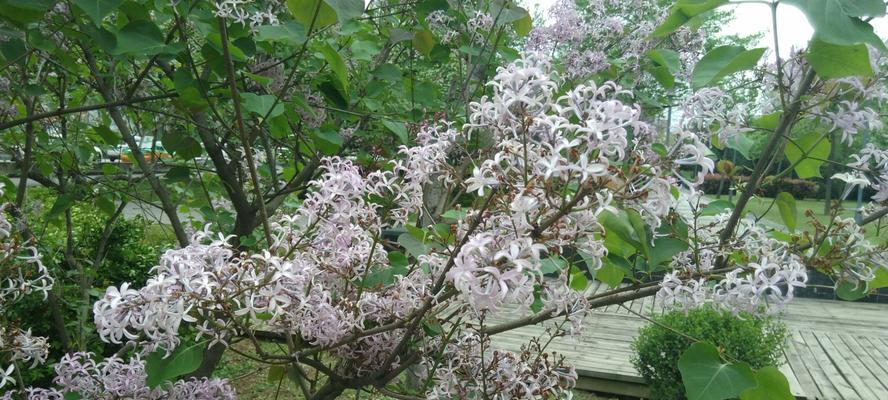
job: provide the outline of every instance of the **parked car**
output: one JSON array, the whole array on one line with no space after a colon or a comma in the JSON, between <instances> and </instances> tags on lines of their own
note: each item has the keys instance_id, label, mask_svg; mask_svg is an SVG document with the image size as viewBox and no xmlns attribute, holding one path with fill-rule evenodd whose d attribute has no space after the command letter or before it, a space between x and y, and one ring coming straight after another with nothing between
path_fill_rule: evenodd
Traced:
<instances>
[{"instance_id":1,"label":"parked car","mask_svg":"<svg viewBox=\"0 0 888 400\"><path fill-rule=\"evenodd\" d=\"M153 136L135 137L138 144L144 160L148 162L155 162L161 159L167 159L172 158L172 155L165 149L160 141L155 141ZM129 147L124 144L120 150L120 161L124 163L132 163L134 159L133 154Z\"/></svg>"},{"instance_id":2,"label":"parked car","mask_svg":"<svg viewBox=\"0 0 888 400\"><path fill-rule=\"evenodd\" d=\"M120 144L109 149L105 150L105 155L109 160L113 162L115 161L119 161L123 152L126 147L126 144Z\"/></svg>"}]
</instances>

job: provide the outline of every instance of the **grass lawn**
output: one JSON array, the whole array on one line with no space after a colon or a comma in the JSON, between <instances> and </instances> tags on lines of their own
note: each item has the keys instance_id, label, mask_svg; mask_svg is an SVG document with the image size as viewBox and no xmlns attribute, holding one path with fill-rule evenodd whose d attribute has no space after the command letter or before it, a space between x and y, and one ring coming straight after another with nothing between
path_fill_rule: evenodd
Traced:
<instances>
[{"instance_id":1,"label":"grass lawn","mask_svg":"<svg viewBox=\"0 0 888 400\"><path fill-rule=\"evenodd\" d=\"M796 200L796 206L798 213L798 226L797 230L813 230L811 218L806 215L807 210L812 210L816 219L824 224L829 222L829 215L823 214L824 203L823 200L809 199L803 200ZM778 208L775 204L771 206L774 202L774 198L754 197L750 201L747 207L747 211L757 216L765 215L763 219L773 222L779 226L783 226L783 224ZM874 222L865 227L866 232L865 237L875 244L882 243L888 240L888 218L883 218L883 220ZM840 216L844 218L854 218L856 206L856 201L843 201Z\"/></svg>"}]
</instances>

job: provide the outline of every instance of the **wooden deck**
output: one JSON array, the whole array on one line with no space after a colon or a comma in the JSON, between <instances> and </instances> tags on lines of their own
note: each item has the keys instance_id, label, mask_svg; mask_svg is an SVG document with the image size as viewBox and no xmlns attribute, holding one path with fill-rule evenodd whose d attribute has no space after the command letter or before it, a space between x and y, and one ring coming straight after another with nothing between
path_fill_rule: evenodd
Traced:
<instances>
[{"instance_id":1,"label":"wooden deck","mask_svg":"<svg viewBox=\"0 0 888 400\"><path fill-rule=\"evenodd\" d=\"M796 299L781 316L791 333L785 355L786 363L780 367L789 381L792 392L799 398L816 399L846 399L877 400L888 399L888 305L807 299ZM638 330L647 324L644 319L617 305L596 311L585 320L585 334L578 339L557 337L547 349L563 355L576 367L579 375L578 388L598 392L640 397L645 397L648 392L643 380L630 363L631 352L630 345ZM493 344L513 351L534 337L544 333L544 326L530 326L500 334L494 337ZM628 308L643 315L662 312L651 296L625 304ZM502 314L488 323L507 320L519 316ZM591 287L592 292L605 288Z\"/></svg>"}]
</instances>

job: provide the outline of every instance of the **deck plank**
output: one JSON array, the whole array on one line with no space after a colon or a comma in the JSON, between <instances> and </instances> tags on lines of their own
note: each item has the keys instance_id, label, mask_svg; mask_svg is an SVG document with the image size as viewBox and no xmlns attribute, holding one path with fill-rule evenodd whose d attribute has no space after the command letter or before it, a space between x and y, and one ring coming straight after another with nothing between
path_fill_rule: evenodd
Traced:
<instances>
[{"instance_id":1,"label":"deck plank","mask_svg":"<svg viewBox=\"0 0 888 400\"><path fill-rule=\"evenodd\" d=\"M817 364L826 376L828 380L843 399L861 399L860 395L856 392L834 364L831 361L826 349L820 346L812 331L800 331L801 336L816 360Z\"/></svg>"},{"instance_id":2,"label":"deck plank","mask_svg":"<svg viewBox=\"0 0 888 400\"><path fill-rule=\"evenodd\" d=\"M888 388L885 387L877 375L872 372L872 368L866 365L863 360L842 338L840 334L824 334L817 338L829 340L832 346L836 349L836 357L844 358L850 368L846 374L851 376L856 375L864 384L865 390L872 394L873 398L882 399L888 399ZM854 378L848 380L853 383ZM857 391L861 394L861 389Z\"/></svg>"},{"instance_id":3,"label":"deck plank","mask_svg":"<svg viewBox=\"0 0 888 400\"><path fill-rule=\"evenodd\" d=\"M867 350L859 344L857 340L851 335L841 335L841 338L845 344L861 361L867 368L868 372L875 376L885 389L888 390L888 361L879 354Z\"/></svg>"},{"instance_id":4,"label":"deck plank","mask_svg":"<svg viewBox=\"0 0 888 400\"><path fill-rule=\"evenodd\" d=\"M786 361L779 369L787 376L793 394L801 398L842 400L849 399L875 400L888 399L888 305L880 304L852 303L827 300L797 299L779 316L789 329L790 336L784 353ZM631 364L632 351L631 344L640 329L649 323L636 313L646 316L658 315L663 311L654 296L626 303L625 308L618 305L591 311L584 323L584 333L578 338L561 337L554 339L547 350L564 356L577 370L579 375L597 383L601 387L609 387L605 382L614 381L613 388L643 384L643 380ZM548 340L546 328L556 326L550 321L538 326L530 326L497 335L494 339L494 344L510 350L516 350L536 336ZM491 317L485 322L490 325L512 320L527 315L530 311L503 312ZM606 285L593 281L587 289L587 296L611 290Z\"/></svg>"},{"instance_id":5,"label":"deck plank","mask_svg":"<svg viewBox=\"0 0 888 400\"><path fill-rule=\"evenodd\" d=\"M868 374L866 369L861 363L857 362L860 368L856 369L851 364L855 363L856 357L848 353L842 353L839 349L829 338L827 334L823 333L818 334L812 332L812 336L818 341L821 347L832 362L835 367L840 373L840 375L862 399L871 399L884 398L876 395L864 381L862 374Z\"/></svg>"},{"instance_id":6,"label":"deck plank","mask_svg":"<svg viewBox=\"0 0 888 400\"><path fill-rule=\"evenodd\" d=\"M797 396L812 398L822 398L823 396L815 383L815 379L804 364L798 349L793 345L794 341L790 337L783 355L787 361L785 365L789 367L791 372L795 379L797 386L794 387L798 388L793 393ZM790 381L792 389L792 381Z\"/></svg>"}]
</instances>

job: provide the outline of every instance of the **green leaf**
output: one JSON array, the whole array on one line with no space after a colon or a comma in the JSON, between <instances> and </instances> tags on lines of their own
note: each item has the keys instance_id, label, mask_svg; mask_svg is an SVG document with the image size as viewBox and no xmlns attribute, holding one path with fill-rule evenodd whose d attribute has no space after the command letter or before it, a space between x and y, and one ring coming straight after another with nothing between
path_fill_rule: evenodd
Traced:
<instances>
[{"instance_id":1,"label":"green leaf","mask_svg":"<svg viewBox=\"0 0 888 400\"><path fill-rule=\"evenodd\" d=\"M829 43L816 39L812 39L805 57L820 77L824 79L829 79L856 76L868 77L873 75L868 49L865 44L847 45L838 45Z\"/></svg>"},{"instance_id":2,"label":"green leaf","mask_svg":"<svg viewBox=\"0 0 888 400\"><path fill-rule=\"evenodd\" d=\"M334 82L335 77L329 75L328 79L324 80L318 87L327 100L331 101L338 107L344 109L348 108L350 100L346 93L343 92L341 85L338 81Z\"/></svg>"},{"instance_id":3,"label":"green leaf","mask_svg":"<svg viewBox=\"0 0 888 400\"><path fill-rule=\"evenodd\" d=\"M159 54L164 54L175 53L180 47L166 45L163 35L159 28L153 22L146 20L137 20L129 23L120 30L116 35L116 47L112 53L116 55L151 56Z\"/></svg>"},{"instance_id":4,"label":"green leaf","mask_svg":"<svg viewBox=\"0 0 888 400\"><path fill-rule=\"evenodd\" d=\"M93 127L93 131L100 137L104 143L114 146L118 145L121 141L121 137L116 133L111 130L108 126L104 125Z\"/></svg>"},{"instance_id":5,"label":"green leaf","mask_svg":"<svg viewBox=\"0 0 888 400\"><path fill-rule=\"evenodd\" d=\"M446 10L450 7L447 0L424 0L415 5L416 11L421 13L427 15L432 12L438 10Z\"/></svg>"},{"instance_id":6,"label":"green leaf","mask_svg":"<svg viewBox=\"0 0 888 400\"><path fill-rule=\"evenodd\" d=\"M55 0L7 0L5 1L0 1L0 15L18 24L26 24L37 21L43 18L48 9L53 6L56 2Z\"/></svg>"},{"instance_id":7,"label":"green leaf","mask_svg":"<svg viewBox=\"0 0 888 400\"><path fill-rule=\"evenodd\" d=\"M109 175L107 176L118 174L122 172L120 168L115 165L111 164L102 164L102 171L104 175Z\"/></svg>"},{"instance_id":8,"label":"green leaf","mask_svg":"<svg viewBox=\"0 0 888 400\"><path fill-rule=\"evenodd\" d=\"M378 54L381 49L379 45L375 41L363 40L355 40L350 47L350 48L355 59L369 62L373 61L373 57Z\"/></svg>"},{"instance_id":9,"label":"green leaf","mask_svg":"<svg viewBox=\"0 0 888 400\"><path fill-rule=\"evenodd\" d=\"M675 79L674 75L670 72L668 68L664 66L650 66L645 69L658 81L664 89L672 89L675 85Z\"/></svg>"},{"instance_id":10,"label":"green leaf","mask_svg":"<svg viewBox=\"0 0 888 400\"><path fill-rule=\"evenodd\" d=\"M254 93L240 93L241 98L243 103L244 109L257 115L261 118L264 118L267 114L268 118L273 118L284 113L284 108L282 102L276 101L276 97L273 95L258 95Z\"/></svg>"},{"instance_id":11,"label":"green leaf","mask_svg":"<svg viewBox=\"0 0 888 400\"><path fill-rule=\"evenodd\" d=\"M660 37L665 36L673 32L699 15L706 12L728 3L728 0L678 0L670 9L670 13L661 25L656 28L651 34L652 37Z\"/></svg>"},{"instance_id":12,"label":"green leaf","mask_svg":"<svg viewBox=\"0 0 888 400\"><path fill-rule=\"evenodd\" d=\"M96 26L100 26L104 18L120 6L125 0L74 0L73 3L85 13L93 22Z\"/></svg>"},{"instance_id":13,"label":"green leaf","mask_svg":"<svg viewBox=\"0 0 888 400\"><path fill-rule=\"evenodd\" d=\"M516 33L520 38L529 34L533 27L533 22L531 17L527 10L523 8L518 8L524 13L521 17L511 22L513 28Z\"/></svg>"},{"instance_id":14,"label":"green leaf","mask_svg":"<svg viewBox=\"0 0 888 400\"><path fill-rule=\"evenodd\" d=\"M340 24L343 24L348 21L362 15L364 11L364 2L361 0L324 0L324 2L332 8L336 14L337 17Z\"/></svg>"},{"instance_id":15,"label":"green leaf","mask_svg":"<svg viewBox=\"0 0 888 400\"><path fill-rule=\"evenodd\" d=\"M201 144L193 138L182 133L171 133L173 132L161 136L161 142L164 148L174 153L178 157L187 160L195 158L201 155L203 151Z\"/></svg>"},{"instance_id":16,"label":"green leaf","mask_svg":"<svg viewBox=\"0 0 888 400\"><path fill-rule=\"evenodd\" d=\"M305 27L295 21L288 21L280 25L276 25L262 26L258 27L255 37L256 41L278 42L290 45L301 45L306 41L305 32Z\"/></svg>"},{"instance_id":17,"label":"green leaf","mask_svg":"<svg viewBox=\"0 0 888 400\"><path fill-rule=\"evenodd\" d=\"M389 120L382 120L383 125L396 135L402 144L408 144L409 140L408 131L406 125L402 122L393 121Z\"/></svg>"},{"instance_id":18,"label":"green leaf","mask_svg":"<svg viewBox=\"0 0 888 400\"><path fill-rule=\"evenodd\" d=\"M551 256L541 260L540 271L545 274L549 274L558 272L567 268L568 262L563 258L559 256Z\"/></svg>"},{"instance_id":19,"label":"green leaf","mask_svg":"<svg viewBox=\"0 0 888 400\"><path fill-rule=\"evenodd\" d=\"M208 103L202 94L199 88L198 83L191 75L187 68L178 68L174 75L174 85L179 96L174 100L179 106L184 107L190 110L198 111L208 106Z\"/></svg>"},{"instance_id":20,"label":"green leaf","mask_svg":"<svg viewBox=\"0 0 888 400\"><path fill-rule=\"evenodd\" d=\"M602 259L602 265L595 273L595 279L596 279L606 284L612 288L616 288L622 281L625 275L625 271L609 256Z\"/></svg>"},{"instance_id":21,"label":"green leaf","mask_svg":"<svg viewBox=\"0 0 888 400\"><path fill-rule=\"evenodd\" d=\"M884 16L886 12L886 5L883 0L847 0L840 3L847 15L854 17L867 17L865 16L877 17Z\"/></svg>"},{"instance_id":22,"label":"green leaf","mask_svg":"<svg viewBox=\"0 0 888 400\"><path fill-rule=\"evenodd\" d=\"M442 218L449 219L454 221L458 221L464 219L468 215L468 211L461 210L451 209L441 215Z\"/></svg>"},{"instance_id":23,"label":"green leaf","mask_svg":"<svg viewBox=\"0 0 888 400\"><path fill-rule=\"evenodd\" d=\"M796 206L796 201L790 193L786 192L780 192L776 198L776 203L782 220L787 228L789 228L790 232L795 232L797 225L797 216L798 214Z\"/></svg>"},{"instance_id":24,"label":"green leaf","mask_svg":"<svg viewBox=\"0 0 888 400\"><path fill-rule=\"evenodd\" d=\"M392 64L385 63L377 66L370 74L379 79L391 81L402 81L402 72L396 65Z\"/></svg>"},{"instance_id":25,"label":"green leaf","mask_svg":"<svg viewBox=\"0 0 888 400\"><path fill-rule=\"evenodd\" d=\"M816 131L811 131L796 139L786 144L784 154L791 163L795 165L795 171L801 179L816 177L821 177L820 168L829 155L831 147L830 143L826 136Z\"/></svg>"},{"instance_id":26,"label":"green leaf","mask_svg":"<svg viewBox=\"0 0 888 400\"><path fill-rule=\"evenodd\" d=\"M415 257L423 256L429 253L430 249L431 248L424 243L425 242L418 239L409 233L402 233L398 238L398 242L407 252Z\"/></svg>"},{"instance_id":27,"label":"green leaf","mask_svg":"<svg viewBox=\"0 0 888 400\"><path fill-rule=\"evenodd\" d=\"M166 179L172 182L186 182L190 180L190 174L191 170L187 167L183 166L174 166L169 169L165 175Z\"/></svg>"},{"instance_id":28,"label":"green leaf","mask_svg":"<svg viewBox=\"0 0 888 400\"><path fill-rule=\"evenodd\" d=\"M756 142L749 138L746 134L739 133L728 137L726 146L739 152L744 158L749 159L753 159L752 152Z\"/></svg>"},{"instance_id":29,"label":"green leaf","mask_svg":"<svg viewBox=\"0 0 888 400\"><path fill-rule=\"evenodd\" d=\"M172 381L181 376L188 374L197 370L203 359L203 351L206 343L201 342L187 346L181 346L167 356L163 349L158 350L148 355L145 359L145 371L147 375L146 383L151 389L166 381Z\"/></svg>"},{"instance_id":30,"label":"green leaf","mask_svg":"<svg viewBox=\"0 0 888 400\"><path fill-rule=\"evenodd\" d=\"M680 70L680 60L677 52L667 49L655 49L647 52L647 55L654 63L657 66L667 67L669 72L675 73Z\"/></svg>"},{"instance_id":31,"label":"green leaf","mask_svg":"<svg viewBox=\"0 0 888 400\"><path fill-rule=\"evenodd\" d=\"M319 49L324 58L330 66L336 77L343 93L348 94L348 74L346 66L340 54L328 43L324 43L324 45Z\"/></svg>"},{"instance_id":32,"label":"green leaf","mask_svg":"<svg viewBox=\"0 0 888 400\"><path fill-rule=\"evenodd\" d=\"M270 366L268 371L267 378L267 382L272 384L276 384L284 378L286 372L286 368L282 365L277 364Z\"/></svg>"},{"instance_id":33,"label":"green leaf","mask_svg":"<svg viewBox=\"0 0 888 400\"><path fill-rule=\"evenodd\" d=\"M767 130L774 131L776 130L783 112L778 111L770 114L763 115L752 120L751 123L754 127Z\"/></svg>"},{"instance_id":34,"label":"green leaf","mask_svg":"<svg viewBox=\"0 0 888 400\"><path fill-rule=\"evenodd\" d=\"M648 72L666 89L674 88L675 80L674 74L680 70L680 64L678 54L674 51L666 49L655 49L647 52L647 56L652 61L651 65L647 67Z\"/></svg>"},{"instance_id":35,"label":"green leaf","mask_svg":"<svg viewBox=\"0 0 888 400\"><path fill-rule=\"evenodd\" d=\"M63 396L63 400L80 400L82 399L82 395L80 393L76 392L65 392Z\"/></svg>"},{"instance_id":36,"label":"green leaf","mask_svg":"<svg viewBox=\"0 0 888 400\"><path fill-rule=\"evenodd\" d=\"M840 280L836 283L835 290L836 295L841 299L848 301L854 301L859 300L867 296L869 290L867 282L861 281Z\"/></svg>"},{"instance_id":37,"label":"green leaf","mask_svg":"<svg viewBox=\"0 0 888 400\"><path fill-rule=\"evenodd\" d=\"M734 204L726 200L716 200L707 204L701 211L701 216L712 216L720 214L726 211L734 208Z\"/></svg>"},{"instance_id":38,"label":"green leaf","mask_svg":"<svg viewBox=\"0 0 888 400\"><path fill-rule=\"evenodd\" d=\"M117 208L110 196L108 193L96 197L95 203L96 207L104 213L109 216L114 214Z\"/></svg>"},{"instance_id":39,"label":"green leaf","mask_svg":"<svg viewBox=\"0 0 888 400\"><path fill-rule=\"evenodd\" d=\"M678 366L687 394L688 400L720 400L738 397L743 391L756 385L754 373L745 363L731 364L723 364L718 349L710 343L698 342L691 345L681 356L678 361Z\"/></svg>"},{"instance_id":40,"label":"green leaf","mask_svg":"<svg viewBox=\"0 0 888 400\"><path fill-rule=\"evenodd\" d=\"M857 0L784 0L783 3L793 5L801 9L814 29L814 37L829 43L839 45L851 45L863 43L868 43L882 50L887 49L881 39L875 34L871 25L859 18L861 13L868 10L875 11L866 5L855 7L853 6L846 8L845 4L853 4Z\"/></svg>"},{"instance_id":41,"label":"green leaf","mask_svg":"<svg viewBox=\"0 0 888 400\"><path fill-rule=\"evenodd\" d=\"M654 245L651 249L651 255L649 263L650 267L648 271L653 272L657 266L663 263L668 263L677 254L688 249L688 244L681 240L668 237L659 237L654 241Z\"/></svg>"},{"instance_id":42,"label":"green leaf","mask_svg":"<svg viewBox=\"0 0 888 400\"><path fill-rule=\"evenodd\" d=\"M71 207L72 207L75 202L75 197L71 194L63 194L58 196L55 201L46 218L49 220L51 220L57 217Z\"/></svg>"},{"instance_id":43,"label":"green leaf","mask_svg":"<svg viewBox=\"0 0 888 400\"><path fill-rule=\"evenodd\" d=\"M764 53L765 48L758 48L747 50L741 46L734 46L728 45L718 47L707 53L695 66L692 76L692 84L694 88L699 88L714 85L723 78L733 73L753 68Z\"/></svg>"},{"instance_id":44,"label":"green leaf","mask_svg":"<svg viewBox=\"0 0 888 400\"><path fill-rule=\"evenodd\" d=\"M755 372L756 386L745 390L740 395L740 400L794 400L795 397L792 393L787 379L775 366L766 366Z\"/></svg>"},{"instance_id":45,"label":"green leaf","mask_svg":"<svg viewBox=\"0 0 888 400\"><path fill-rule=\"evenodd\" d=\"M650 243L648 237L645 225L639 213L633 209L627 209L626 212L629 222L638 238L638 242L641 246L635 246L641 248L642 252L647 259L651 259Z\"/></svg>"},{"instance_id":46,"label":"green leaf","mask_svg":"<svg viewBox=\"0 0 888 400\"><path fill-rule=\"evenodd\" d=\"M531 311L535 313L539 313L543 309L544 305L541 298L541 292L542 290L539 284L534 286L534 290L533 294L534 300L529 307Z\"/></svg>"},{"instance_id":47,"label":"green leaf","mask_svg":"<svg viewBox=\"0 0 888 400\"><path fill-rule=\"evenodd\" d=\"M868 287L873 290L885 287L888 287L888 270L881 268L876 268L874 273L876 277L868 283Z\"/></svg>"},{"instance_id":48,"label":"green leaf","mask_svg":"<svg viewBox=\"0 0 888 400\"><path fill-rule=\"evenodd\" d=\"M224 53L220 33L216 32L210 32L206 37L207 44L218 54L218 59L221 60ZM248 59L244 51L229 40L228 50L232 60L236 62L244 62Z\"/></svg>"},{"instance_id":49,"label":"green leaf","mask_svg":"<svg viewBox=\"0 0 888 400\"><path fill-rule=\"evenodd\" d=\"M398 43L402 41L411 40L414 38L414 33L406 31L401 29L394 28L389 31L389 39L390 43Z\"/></svg>"},{"instance_id":50,"label":"green leaf","mask_svg":"<svg viewBox=\"0 0 888 400\"><path fill-rule=\"evenodd\" d=\"M322 0L287 0L286 3L291 14L297 22L303 26L306 34L310 28L314 31L333 24L337 22L337 13L332 7ZM314 14L317 9L317 15Z\"/></svg>"},{"instance_id":51,"label":"green leaf","mask_svg":"<svg viewBox=\"0 0 888 400\"><path fill-rule=\"evenodd\" d=\"M581 271L574 266L571 269L569 287L577 291L584 291L588 286L589 282L586 274L582 271Z\"/></svg>"},{"instance_id":52,"label":"green leaf","mask_svg":"<svg viewBox=\"0 0 888 400\"><path fill-rule=\"evenodd\" d=\"M428 56L433 48L435 43L434 37L431 31L425 29L415 32L413 37L412 44L418 51L424 55Z\"/></svg>"},{"instance_id":53,"label":"green leaf","mask_svg":"<svg viewBox=\"0 0 888 400\"><path fill-rule=\"evenodd\" d=\"M609 252L622 257L628 257L636 253L641 246L637 237L633 233L633 229L623 211L618 215L605 210L600 216L599 221L605 229L605 245Z\"/></svg>"}]
</instances>

